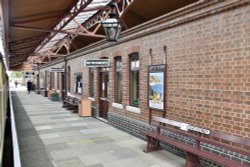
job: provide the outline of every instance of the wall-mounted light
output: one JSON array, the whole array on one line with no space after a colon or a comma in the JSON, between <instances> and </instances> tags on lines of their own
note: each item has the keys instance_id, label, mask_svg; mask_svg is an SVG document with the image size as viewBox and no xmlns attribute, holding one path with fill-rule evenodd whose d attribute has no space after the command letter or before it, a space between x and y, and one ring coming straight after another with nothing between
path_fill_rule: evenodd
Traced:
<instances>
[{"instance_id":1,"label":"wall-mounted light","mask_svg":"<svg viewBox=\"0 0 250 167\"><path fill-rule=\"evenodd\" d=\"M114 13L114 9L115 5L113 4L114 3L110 4L112 12L111 10L111 13L109 14L109 18L108 18L102 22L102 26L104 30L106 37L107 41L115 41L113 42L117 41L120 34L122 28L119 21L116 18L116 14Z\"/></svg>"}]
</instances>

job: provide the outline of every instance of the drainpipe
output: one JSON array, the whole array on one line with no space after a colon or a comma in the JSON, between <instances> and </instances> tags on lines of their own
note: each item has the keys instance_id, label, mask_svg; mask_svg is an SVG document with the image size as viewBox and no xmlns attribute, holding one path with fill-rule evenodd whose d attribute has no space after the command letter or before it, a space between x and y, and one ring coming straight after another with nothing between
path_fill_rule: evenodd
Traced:
<instances>
[{"instance_id":1,"label":"drainpipe","mask_svg":"<svg viewBox=\"0 0 250 167\"><path fill-rule=\"evenodd\" d=\"M62 98L66 99L67 95L68 86L67 83L67 72L68 74L67 69L67 65L68 67L67 63L68 59L67 61L66 57L64 57L65 66L63 67L65 68L64 72L65 70L64 75L64 97Z\"/></svg>"},{"instance_id":2,"label":"drainpipe","mask_svg":"<svg viewBox=\"0 0 250 167\"><path fill-rule=\"evenodd\" d=\"M40 95L39 91L40 93L40 69L41 68L37 67L38 72L38 76L36 77L37 81L37 89L39 90L37 90Z\"/></svg>"}]
</instances>

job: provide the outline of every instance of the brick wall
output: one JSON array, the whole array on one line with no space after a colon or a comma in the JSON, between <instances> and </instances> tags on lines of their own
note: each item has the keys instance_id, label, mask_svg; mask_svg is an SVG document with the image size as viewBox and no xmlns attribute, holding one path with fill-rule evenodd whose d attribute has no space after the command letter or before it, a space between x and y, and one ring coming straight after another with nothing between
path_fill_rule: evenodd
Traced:
<instances>
[{"instance_id":1,"label":"brick wall","mask_svg":"<svg viewBox=\"0 0 250 167\"><path fill-rule=\"evenodd\" d=\"M92 59L106 57L112 60L109 78L109 111L123 115L144 122L148 122L149 116L149 110L147 106L147 98L148 94L147 81L147 71L149 63L150 51L152 56L151 65L158 64L162 64L165 60L167 65L166 76L166 105L166 117L183 122L189 123L193 125L221 131L245 137L250 137L250 74L250 11L249 4L223 8L225 4L237 1L222 1L215 4L173 19L160 19L158 25L156 21L153 27L149 26L137 32L135 31L131 34L127 33L127 39L131 36L131 40L125 40L109 47L105 47L101 50L97 49L95 52L83 54L80 57L68 60L68 64L71 68L71 80L73 83L73 74L77 72L83 72L83 96L88 97L89 93L88 68L83 67L83 59ZM129 59L128 54L138 51L140 60L140 114L130 112L125 110L125 107L129 105ZM111 105L114 101L114 57L122 55L123 65L123 110L111 107ZM95 98L94 107L98 108L99 90L99 72L97 68L95 71ZM153 115L161 115L161 111L153 111ZM139 35L145 32L152 31L146 35Z\"/></svg>"},{"instance_id":2,"label":"brick wall","mask_svg":"<svg viewBox=\"0 0 250 167\"><path fill-rule=\"evenodd\" d=\"M177 27L161 33L161 38L156 36L155 40L159 39L159 44L156 45L150 44L158 56L159 54L161 45L165 44L168 50L167 73L167 117L173 119L199 126L205 127L246 137L250 137L249 120L250 98L249 93L250 89L249 84L249 76L250 72L248 68L250 63L250 37L250 8L246 6L233 10L228 11Z\"/></svg>"},{"instance_id":3,"label":"brick wall","mask_svg":"<svg viewBox=\"0 0 250 167\"><path fill-rule=\"evenodd\" d=\"M147 107L147 68L149 64L149 50L152 49L152 57L151 64L162 64L165 58L164 45L167 49L166 64L167 64L166 109L166 116L171 119L225 132L246 137L250 137L249 122L250 96L249 71L248 69L250 62L249 54L250 50L250 27L249 6L244 6L213 15L172 28L126 42L103 50L98 53L105 52L108 57L113 60L114 56L122 56L123 62L123 106L129 105L129 60L128 56L134 49L139 52L140 60L140 104L141 114L136 114L123 110L115 109L110 106L110 111L121 113L125 115L142 121L147 122L149 117L149 111ZM109 97L110 97L110 102L114 102L114 70L113 65L111 68ZM162 114L158 111L153 111L154 115ZM89 55L86 57L93 57L93 55Z\"/></svg>"}]
</instances>

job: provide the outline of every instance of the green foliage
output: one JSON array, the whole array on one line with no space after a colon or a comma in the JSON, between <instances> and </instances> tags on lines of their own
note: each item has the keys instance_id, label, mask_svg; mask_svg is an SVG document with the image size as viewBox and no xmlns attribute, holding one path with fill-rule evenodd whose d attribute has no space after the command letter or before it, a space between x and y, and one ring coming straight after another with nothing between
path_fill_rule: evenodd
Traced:
<instances>
[{"instance_id":1,"label":"green foliage","mask_svg":"<svg viewBox=\"0 0 250 167\"><path fill-rule=\"evenodd\" d=\"M21 78L23 76L22 72L12 72L11 75L12 78Z\"/></svg>"},{"instance_id":2,"label":"green foliage","mask_svg":"<svg viewBox=\"0 0 250 167\"><path fill-rule=\"evenodd\" d=\"M139 99L134 99L132 102L133 105L138 106L139 104Z\"/></svg>"},{"instance_id":3,"label":"green foliage","mask_svg":"<svg viewBox=\"0 0 250 167\"><path fill-rule=\"evenodd\" d=\"M55 101L59 101L60 97L59 99L59 93L55 92L54 92L50 94L50 100Z\"/></svg>"},{"instance_id":4,"label":"green foliage","mask_svg":"<svg viewBox=\"0 0 250 167\"><path fill-rule=\"evenodd\" d=\"M50 96L53 97L59 97L59 93L55 92L53 92L53 94L52 92Z\"/></svg>"}]
</instances>

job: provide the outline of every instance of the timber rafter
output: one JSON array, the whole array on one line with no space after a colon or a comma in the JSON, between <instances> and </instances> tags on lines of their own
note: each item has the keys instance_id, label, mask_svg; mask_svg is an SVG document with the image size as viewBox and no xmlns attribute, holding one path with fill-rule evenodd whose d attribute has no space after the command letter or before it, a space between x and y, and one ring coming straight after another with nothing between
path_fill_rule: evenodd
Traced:
<instances>
[{"instance_id":1,"label":"timber rafter","mask_svg":"<svg viewBox=\"0 0 250 167\"><path fill-rule=\"evenodd\" d=\"M63 19L54 29L55 30L61 30L75 17L85 8L93 1L91 0L80 0L79 3L75 4L71 11L73 11L64 18ZM37 52L50 40L57 34L54 32L53 32L41 43L40 47L37 48L36 51Z\"/></svg>"},{"instance_id":2,"label":"timber rafter","mask_svg":"<svg viewBox=\"0 0 250 167\"><path fill-rule=\"evenodd\" d=\"M50 35L45 39L43 41L40 45L36 50L36 53L41 53L50 59L52 57L62 57L58 53L62 47L66 48L68 55L70 52L70 47L74 39L78 36L84 36L96 38L105 38L105 36L101 34L97 34L97 33L101 26L101 22L106 19L111 11L110 7L106 6L102 7L97 7L87 8L85 7L92 2L88 0L81 0L80 5L76 6L71 10L72 12L66 17L52 30L48 30L44 29L31 27L16 26L12 28L29 29L35 31L39 31L50 32ZM118 15L118 19L123 23L125 29L127 29L126 25L122 19L123 14L126 12L134 0L115 0L116 4L115 9ZM80 12L85 12L94 11L96 10L100 10L83 23L78 22L75 18ZM67 34L63 39L62 39L52 46L46 46L57 33ZM71 21L75 23L76 27L69 30L63 30L63 28ZM39 63L43 59L39 59ZM38 59L34 59L31 61L35 60L37 61Z\"/></svg>"}]
</instances>

